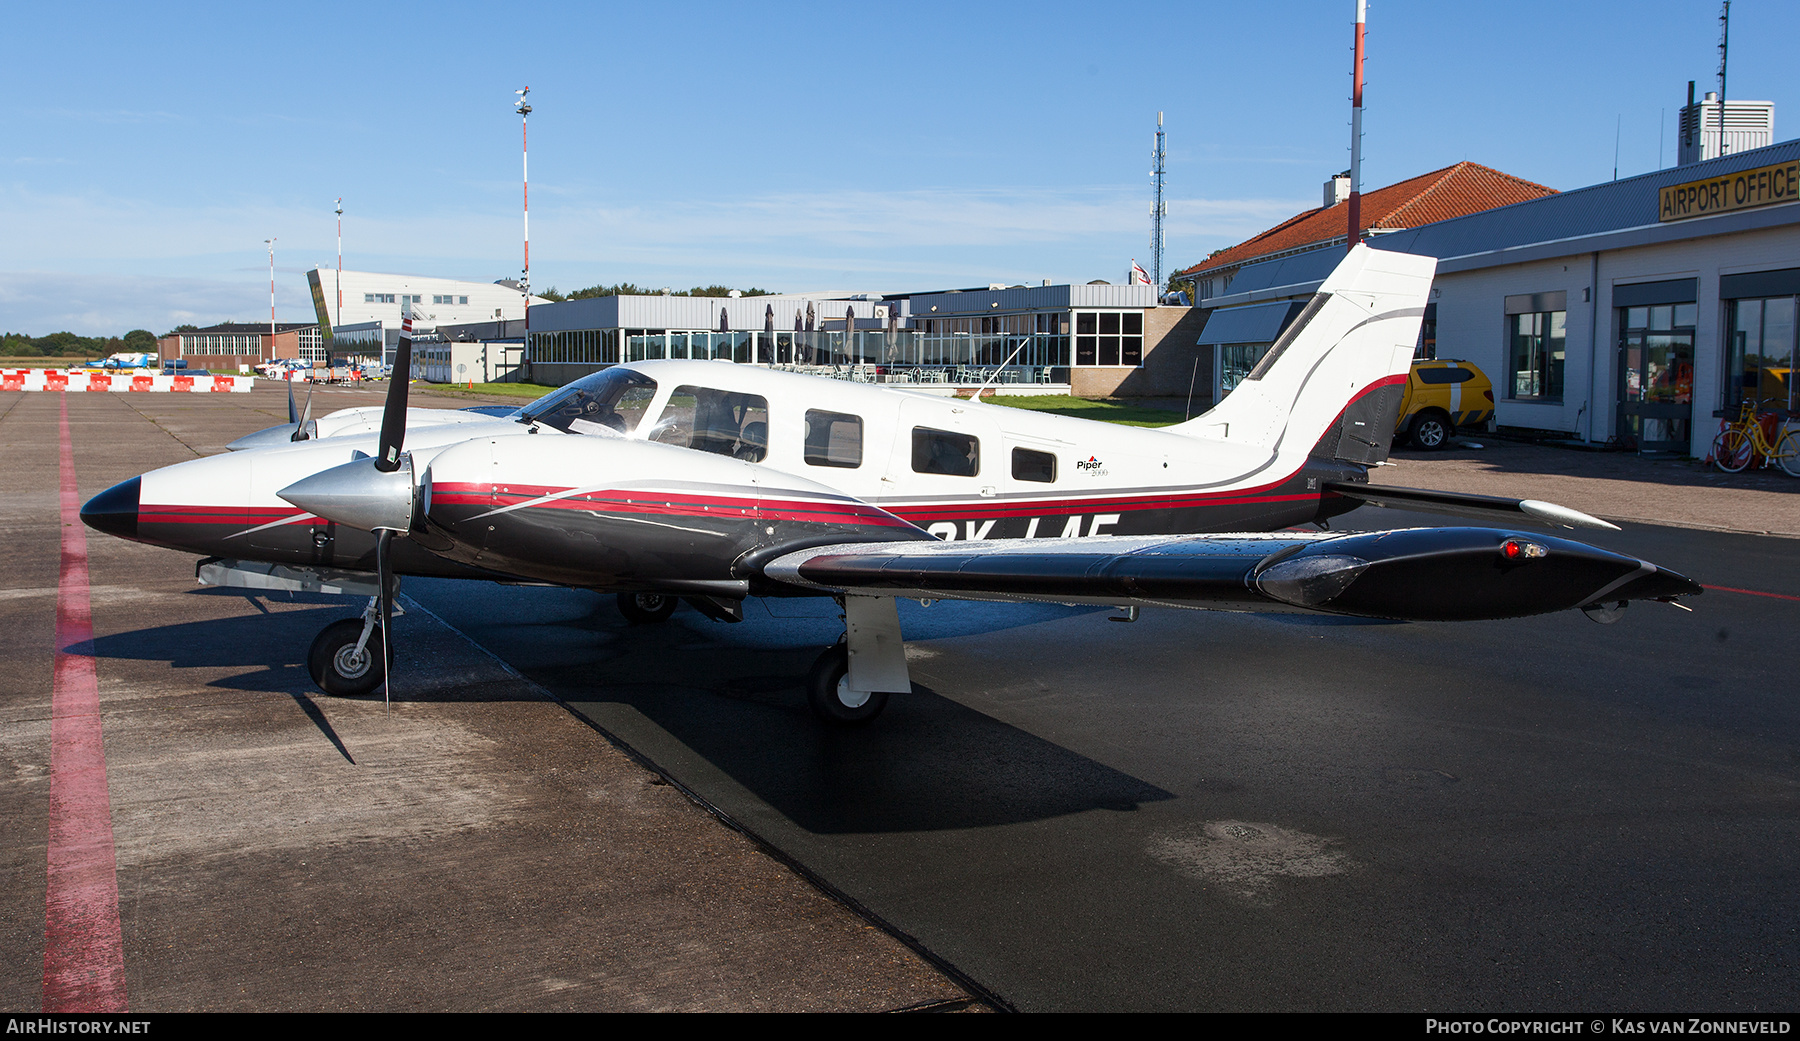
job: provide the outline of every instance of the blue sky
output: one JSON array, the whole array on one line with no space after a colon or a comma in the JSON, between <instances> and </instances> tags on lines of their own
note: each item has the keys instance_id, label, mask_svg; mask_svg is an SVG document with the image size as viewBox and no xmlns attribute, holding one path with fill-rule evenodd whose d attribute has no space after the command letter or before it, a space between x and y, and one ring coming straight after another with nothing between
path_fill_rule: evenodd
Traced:
<instances>
[{"instance_id":1,"label":"blue sky","mask_svg":"<svg viewBox=\"0 0 1800 1041\"><path fill-rule=\"evenodd\" d=\"M9 9L0 109L0 331L100 333L267 316L267 238L275 235L279 318L310 318L302 271L335 261L333 199L345 198L345 267L473 279L516 277L521 262L519 125L512 91L531 85L532 284L566 289L618 281L677 288L716 282L781 290L897 290L1041 280L1120 279L1132 257L1149 266L1150 146L1157 110L1166 112L1170 208L1166 272L1317 204L1323 179L1348 166L1351 0L1141 6L1039 3L869 5L727 4L21 4ZM1375 0L1369 18L1363 186L1370 189L1467 158L1563 190L1611 178L1617 125L1621 177L1674 162L1674 119L1690 78L1715 88L1717 2L1463 4ZM1800 4L1739 0L1733 8L1729 96L1775 101L1778 140L1800 111L1789 52L1800 31Z\"/></svg>"}]
</instances>

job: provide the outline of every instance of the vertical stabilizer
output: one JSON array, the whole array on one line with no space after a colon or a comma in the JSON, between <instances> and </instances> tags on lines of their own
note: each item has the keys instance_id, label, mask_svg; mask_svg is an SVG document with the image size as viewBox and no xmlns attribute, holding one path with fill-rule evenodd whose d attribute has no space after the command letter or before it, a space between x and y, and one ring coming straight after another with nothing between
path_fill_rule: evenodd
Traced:
<instances>
[{"instance_id":1,"label":"vertical stabilizer","mask_svg":"<svg viewBox=\"0 0 1800 1041\"><path fill-rule=\"evenodd\" d=\"M1269 450L1272 454L1304 456L1312 453L1368 466L1386 458L1435 269L1435 259L1359 246L1354 247L1241 383L1212 410L1170 430Z\"/></svg>"}]
</instances>

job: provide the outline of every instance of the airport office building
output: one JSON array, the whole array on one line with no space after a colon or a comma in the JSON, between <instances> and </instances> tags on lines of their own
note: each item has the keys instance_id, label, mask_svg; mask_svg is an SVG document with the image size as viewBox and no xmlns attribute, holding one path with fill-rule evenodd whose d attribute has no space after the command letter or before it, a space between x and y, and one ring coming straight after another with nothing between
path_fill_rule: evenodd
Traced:
<instances>
[{"instance_id":1,"label":"airport office building","mask_svg":"<svg viewBox=\"0 0 1800 1041\"><path fill-rule=\"evenodd\" d=\"M1438 357L1473 361L1493 378L1499 426L1562 433L1572 439L1705 457L1723 416L1735 418L1740 401L1752 398L1794 414L1800 406L1791 374L1800 326L1800 142L1792 140L1370 238L1372 247L1437 257L1439 262L1422 338ZM1212 353L1220 391L1231 389L1236 363L1257 357L1343 256L1341 240L1336 246L1244 265L1214 299L1200 341Z\"/></svg>"}]
</instances>

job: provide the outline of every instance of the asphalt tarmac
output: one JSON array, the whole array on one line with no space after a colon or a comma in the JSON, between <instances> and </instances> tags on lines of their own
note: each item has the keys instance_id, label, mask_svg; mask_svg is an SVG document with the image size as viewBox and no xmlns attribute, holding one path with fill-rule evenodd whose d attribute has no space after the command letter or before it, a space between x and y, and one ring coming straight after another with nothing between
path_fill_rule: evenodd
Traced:
<instances>
[{"instance_id":1,"label":"asphalt tarmac","mask_svg":"<svg viewBox=\"0 0 1800 1041\"><path fill-rule=\"evenodd\" d=\"M97 536L88 543L125 965L132 1009L983 1008L970 994L1024 1010L1788 1010L1799 1006L1800 741L1790 645L1800 621L1800 540L1635 523L1590 541L1642 555L1713 587L1686 612L1642 603L1612 626L1571 613L1507 622L1425 625L1155 610L1126 625L1090 608L903 605L915 690L863 731L828 730L808 713L800 677L840 626L828 601L753 602L742 625L715 624L686 607L661 626L628 626L607 598L589 592L408 580L393 704L318 695L300 663L315 630L357 608L332 598L245 597L194 588L189 557ZM10 534L1 600L0 756L1 1004L36 1009L43 987L49 673L56 621L56 394L0 394L0 441L13 465L0 519ZM247 396L68 395L82 495L285 418L278 389ZM1345 520L1384 527L1447 521L1365 509ZM1393 483L1428 485L1436 461L1401 457Z\"/></svg>"},{"instance_id":2,"label":"asphalt tarmac","mask_svg":"<svg viewBox=\"0 0 1800 1041\"><path fill-rule=\"evenodd\" d=\"M94 641L68 650L97 664L126 1008L133 1010L668 1010L867 1011L979 1008L965 988L750 838L730 827L493 657L416 608L395 626L406 642L393 702L328 698L314 689L302 663L316 630L361 608L342 597L246 597L195 586L192 557L86 532ZM0 1009L49 1010L46 945L67 947L69 929L46 916L47 864L58 856L47 822L60 779L52 761L52 696L59 599L59 393L0 393L0 446L8 463L0 526L6 536L0 599L0 966ZM266 386L249 395L67 394L68 420L81 499L156 466L219 451L232 438L286 420L283 392ZM321 390L315 409L365 403L380 392Z\"/></svg>"}]
</instances>

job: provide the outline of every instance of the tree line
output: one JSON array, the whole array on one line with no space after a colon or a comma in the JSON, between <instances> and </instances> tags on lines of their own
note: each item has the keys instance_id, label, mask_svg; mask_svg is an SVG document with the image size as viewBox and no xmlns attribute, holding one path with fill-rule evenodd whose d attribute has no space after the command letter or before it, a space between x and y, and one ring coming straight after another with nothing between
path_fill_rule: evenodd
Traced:
<instances>
[{"instance_id":1,"label":"tree line","mask_svg":"<svg viewBox=\"0 0 1800 1041\"><path fill-rule=\"evenodd\" d=\"M663 291L629 283L620 283L613 285L597 285L563 294L553 286L533 294L553 302L623 295L657 296ZM719 284L670 292L672 296L721 298L730 296L732 288ZM774 291L755 288L741 289L740 295L746 297L775 295Z\"/></svg>"},{"instance_id":2,"label":"tree line","mask_svg":"<svg viewBox=\"0 0 1800 1041\"><path fill-rule=\"evenodd\" d=\"M119 353L156 352L158 337L147 329L134 329L121 336L99 337L83 337L64 330L37 338L23 333L7 332L0 335L0 357L74 357L96 359ZM182 326L179 331L192 330L195 326Z\"/></svg>"}]
</instances>

